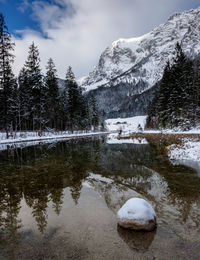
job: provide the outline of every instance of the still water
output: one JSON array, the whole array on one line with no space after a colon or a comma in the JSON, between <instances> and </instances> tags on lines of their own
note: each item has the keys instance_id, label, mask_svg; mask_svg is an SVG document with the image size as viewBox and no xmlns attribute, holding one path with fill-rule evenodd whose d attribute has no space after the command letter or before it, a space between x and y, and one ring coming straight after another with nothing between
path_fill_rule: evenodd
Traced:
<instances>
[{"instance_id":1,"label":"still water","mask_svg":"<svg viewBox=\"0 0 200 260\"><path fill-rule=\"evenodd\" d=\"M0 259L22 259L26 260L61 259L200 259L200 176L196 170L180 164L174 165L164 156L159 154L155 147L148 144L110 144L106 142L106 137L96 137L27 146L9 147L5 150L0 152ZM130 197L140 197L150 201L157 214L158 227L155 232L143 233L124 230L117 226L116 212Z\"/></svg>"}]
</instances>

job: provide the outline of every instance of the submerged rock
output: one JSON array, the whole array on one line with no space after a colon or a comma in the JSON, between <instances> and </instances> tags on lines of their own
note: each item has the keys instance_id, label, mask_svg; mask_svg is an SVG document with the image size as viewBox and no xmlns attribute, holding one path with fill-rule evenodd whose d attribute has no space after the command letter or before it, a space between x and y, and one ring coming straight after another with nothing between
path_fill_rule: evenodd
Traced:
<instances>
[{"instance_id":1,"label":"submerged rock","mask_svg":"<svg viewBox=\"0 0 200 260\"><path fill-rule=\"evenodd\" d=\"M118 218L118 223L121 227L138 231L151 231L155 229L157 225L156 220L156 215L154 210L150 204L146 201L144 199L138 198L132 198L127 201L118 212L117 214Z\"/></svg>"}]
</instances>

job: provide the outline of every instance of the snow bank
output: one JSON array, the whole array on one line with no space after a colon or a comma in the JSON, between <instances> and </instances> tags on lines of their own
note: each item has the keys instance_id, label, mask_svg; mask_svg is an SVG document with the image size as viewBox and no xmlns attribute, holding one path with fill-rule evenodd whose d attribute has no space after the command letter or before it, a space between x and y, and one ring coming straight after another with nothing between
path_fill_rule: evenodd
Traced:
<instances>
[{"instance_id":1,"label":"snow bank","mask_svg":"<svg viewBox=\"0 0 200 260\"><path fill-rule=\"evenodd\" d=\"M7 139L6 138L6 133L0 133L0 144L9 144L25 142L32 142L47 140L67 139L74 138L82 137L86 137L95 135L108 134L108 132L79 132L77 131L72 134L68 132L59 132L57 133L43 132L41 136L39 136L37 132L16 132L14 137Z\"/></svg>"},{"instance_id":2,"label":"snow bank","mask_svg":"<svg viewBox=\"0 0 200 260\"><path fill-rule=\"evenodd\" d=\"M168 154L170 159L175 160L187 160L200 161L200 141L189 140L185 140L183 146L171 145L169 148L169 154Z\"/></svg>"},{"instance_id":3,"label":"snow bank","mask_svg":"<svg viewBox=\"0 0 200 260\"><path fill-rule=\"evenodd\" d=\"M16 149L18 148L22 149L26 147L33 146L40 144L50 144L52 145L58 141L54 139L55 140L49 139L51 140L47 140L31 141L16 142L3 144L0 143L0 151Z\"/></svg>"},{"instance_id":4,"label":"snow bank","mask_svg":"<svg viewBox=\"0 0 200 260\"><path fill-rule=\"evenodd\" d=\"M195 127L194 127L189 130L183 131L181 127L182 126L171 129L153 129L145 130L145 133L149 133L154 134L158 133L167 134L200 134L200 125L199 125Z\"/></svg>"},{"instance_id":5,"label":"snow bank","mask_svg":"<svg viewBox=\"0 0 200 260\"><path fill-rule=\"evenodd\" d=\"M108 119L106 121L106 127L108 130L109 131L118 131L119 133L120 129L123 133L129 133L141 131L144 131L147 116L137 116L135 117L126 118Z\"/></svg>"}]
</instances>

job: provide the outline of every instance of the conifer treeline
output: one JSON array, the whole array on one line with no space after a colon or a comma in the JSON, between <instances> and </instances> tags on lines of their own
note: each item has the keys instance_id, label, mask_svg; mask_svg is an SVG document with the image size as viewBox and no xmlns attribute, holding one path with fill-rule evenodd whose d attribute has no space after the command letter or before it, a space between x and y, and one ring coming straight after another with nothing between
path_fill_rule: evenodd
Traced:
<instances>
[{"instance_id":1,"label":"conifer treeline","mask_svg":"<svg viewBox=\"0 0 200 260\"><path fill-rule=\"evenodd\" d=\"M20 72L18 78L15 78L11 68L11 64L14 59L12 52L14 48L14 44L11 40L11 37L5 24L4 18L2 14L0 14L0 129L6 131L8 138L10 129L17 131L26 130L45 130L49 128L57 130L69 130L73 132L75 130L82 130L96 128L99 126L99 116L95 99L93 98L88 101L83 94L81 89L76 82L71 67L68 68L66 75L65 88L61 91L59 91L56 69L53 60L49 58L46 68L46 74L44 77L41 72L39 53L37 46L33 43L31 44L26 62Z\"/></svg>"},{"instance_id":2,"label":"conifer treeline","mask_svg":"<svg viewBox=\"0 0 200 260\"><path fill-rule=\"evenodd\" d=\"M188 58L184 53L179 43L177 43L176 48L176 55L171 64L167 62L160 85L160 88L149 107L148 114L147 123L147 127L152 128L168 128L181 127L184 131L200 123L200 63L198 59L193 61Z\"/></svg>"}]
</instances>

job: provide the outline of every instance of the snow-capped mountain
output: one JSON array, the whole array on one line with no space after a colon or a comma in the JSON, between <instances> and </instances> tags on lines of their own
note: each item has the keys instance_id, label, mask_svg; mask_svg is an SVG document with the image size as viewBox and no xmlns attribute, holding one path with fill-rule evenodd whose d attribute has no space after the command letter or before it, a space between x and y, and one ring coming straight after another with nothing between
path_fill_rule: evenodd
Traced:
<instances>
[{"instance_id":1,"label":"snow-capped mountain","mask_svg":"<svg viewBox=\"0 0 200 260\"><path fill-rule=\"evenodd\" d=\"M149 33L138 38L120 39L112 43L112 45L105 50L100 57L98 65L95 68L89 75L82 80L81 85L87 92L92 90L97 96L98 102L101 109L107 110L107 101L99 100L99 98L108 97L105 92L105 88L112 87L112 93L117 91L119 96L123 92L122 96L117 98L114 107L111 103L108 108L108 112L115 111L111 116L117 115L117 111L120 111L124 98L132 98L136 95L140 95L150 89L161 79L163 71L167 61L172 59L175 52L175 46L178 41L180 43L185 53L191 57L194 57L200 53L200 8L187 11L181 13L177 13L171 16L166 23L161 25ZM103 96L99 95L99 91L94 91L97 89L104 92ZM131 114L138 114L140 112Z\"/></svg>"},{"instance_id":2,"label":"snow-capped mountain","mask_svg":"<svg viewBox=\"0 0 200 260\"><path fill-rule=\"evenodd\" d=\"M112 43L112 45L105 50L100 57L97 67L83 80L82 85L87 90L91 90L103 85L109 84L110 80L114 80L114 84L118 82L120 76L122 80L129 81L127 82L133 81L137 82L141 79L148 83L148 86L152 86L160 79L165 65L168 59L171 59L174 53L174 49L177 42L181 43L183 50L190 55L194 55L200 51L200 8L188 11L181 13L177 13L171 16L166 23L161 25L155 29L153 31L138 38L120 39ZM126 74L123 79L123 73L128 72L129 78ZM137 69L134 73L132 68L137 68Z\"/></svg>"}]
</instances>

